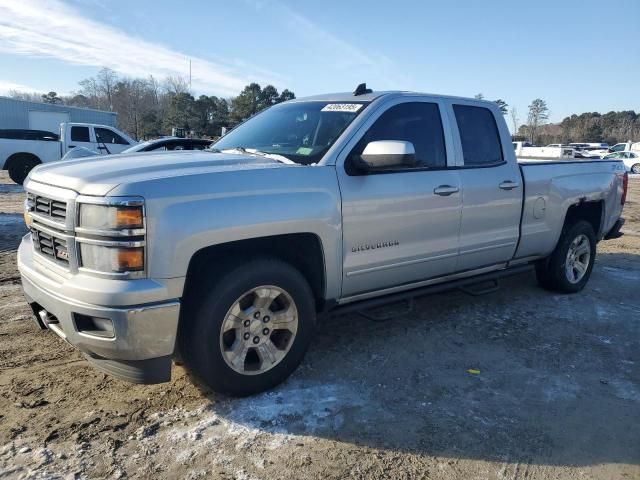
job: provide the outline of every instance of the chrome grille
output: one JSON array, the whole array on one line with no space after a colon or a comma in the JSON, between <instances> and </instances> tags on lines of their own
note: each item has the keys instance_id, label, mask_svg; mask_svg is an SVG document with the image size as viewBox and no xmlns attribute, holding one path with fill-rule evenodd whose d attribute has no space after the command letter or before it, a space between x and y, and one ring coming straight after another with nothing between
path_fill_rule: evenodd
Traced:
<instances>
[{"instance_id":1,"label":"chrome grille","mask_svg":"<svg viewBox=\"0 0 640 480\"><path fill-rule=\"evenodd\" d=\"M27 201L29 210L35 214L45 217L58 222L65 223L67 214L67 202L56 200L41 196L28 192L27 195Z\"/></svg>"},{"instance_id":2,"label":"chrome grille","mask_svg":"<svg viewBox=\"0 0 640 480\"><path fill-rule=\"evenodd\" d=\"M42 231L35 228L31 228L31 232L34 248L38 252L42 255L65 265L69 264L67 240Z\"/></svg>"}]
</instances>

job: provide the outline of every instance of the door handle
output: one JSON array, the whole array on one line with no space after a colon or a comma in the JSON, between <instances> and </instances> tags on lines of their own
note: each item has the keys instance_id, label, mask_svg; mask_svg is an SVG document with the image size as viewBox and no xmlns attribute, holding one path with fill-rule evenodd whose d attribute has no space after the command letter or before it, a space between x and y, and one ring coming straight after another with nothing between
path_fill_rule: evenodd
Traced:
<instances>
[{"instance_id":1,"label":"door handle","mask_svg":"<svg viewBox=\"0 0 640 480\"><path fill-rule=\"evenodd\" d=\"M74 145L68 145L68 148L71 149L77 147Z\"/></svg>"},{"instance_id":2,"label":"door handle","mask_svg":"<svg viewBox=\"0 0 640 480\"><path fill-rule=\"evenodd\" d=\"M455 186L445 185L440 185L434 189L434 194L442 196L448 196L458 192L459 188Z\"/></svg>"},{"instance_id":3,"label":"door handle","mask_svg":"<svg viewBox=\"0 0 640 480\"><path fill-rule=\"evenodd\" d=\"M505 190L511 190L519 187L519 183L508 180L506 180L499 184L499 188Z\"/></svg>"}]
</instances>

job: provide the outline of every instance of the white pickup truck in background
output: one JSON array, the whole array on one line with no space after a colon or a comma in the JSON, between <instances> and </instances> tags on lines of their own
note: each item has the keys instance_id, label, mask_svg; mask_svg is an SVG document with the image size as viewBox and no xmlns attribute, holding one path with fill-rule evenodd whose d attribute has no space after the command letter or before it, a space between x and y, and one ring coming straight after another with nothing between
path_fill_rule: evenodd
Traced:
<instances>
[{"instance_id":1,"label":"white pickup truck in background","mask_svg":"<svg viewBox=\"0 0 640 480\"><path fill-rule=\"evenodd\" d=\"M528 142L516 141L518 142L513 142L513 147L517 158L530 159L569 159L574 158L574 150L572 147L556 146L537 147Z\"/></svg>"},{"instance_id":2,"label":"white pickup truck in background","mask_svg":"<svg viewBox=\"0 0 640 480\"><path fill-rule=\"evenodd\" d=\"M61 123L59 136L49 132L26 130L0 130L0 165L2 169L7 170L12 180L21 185L31 169L40 164L59 160L70 150L76 147L84 147L105 154L119 153L137 143L135 140L116 128L109 126L84 123Z\"/></svg>"}]
</instances>

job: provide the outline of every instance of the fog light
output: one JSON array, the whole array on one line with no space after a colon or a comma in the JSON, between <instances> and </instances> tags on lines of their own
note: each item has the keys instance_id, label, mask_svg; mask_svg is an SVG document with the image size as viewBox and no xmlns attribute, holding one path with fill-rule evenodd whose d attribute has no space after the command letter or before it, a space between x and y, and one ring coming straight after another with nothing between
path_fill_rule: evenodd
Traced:
<instances>
[{"instance_id":1,"label":"fog light","mask_svg":"<svg viewBox=\"0 0 640 480\"><path fill-rule=\"evenodd\" d=\"M113 338L115 335L113 323L111 319L84 315L82 314L74 313L73 315L75 326L77 331L84 334L108 338Z\"/></svg>"}]
</instances>

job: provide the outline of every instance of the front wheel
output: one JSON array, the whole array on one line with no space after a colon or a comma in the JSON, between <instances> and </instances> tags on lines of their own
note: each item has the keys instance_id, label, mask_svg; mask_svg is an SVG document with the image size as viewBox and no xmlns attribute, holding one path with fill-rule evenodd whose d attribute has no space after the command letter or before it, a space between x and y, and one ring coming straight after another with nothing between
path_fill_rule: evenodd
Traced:
<instances>
[{"instance_id":1,"label":"front wheel","mask_svg":"<svg viewBox=\"0 0 640 480\"><path fill-rule=\"evenodd\" d=\"M631 172L635 174L640 174L640 163L638 163L631 166Z\"/></svg>"},{"instance_id":2,"label":"front wheel","mask_svg":"<svg viewBox=\"0 0 640 480\"><path fill-rule=\"evenodd\" d=\"M589 280L594 264L596 252L596 238L591 224L585 221L579 221L571 226L564 229L556 247L551 256L538 262L536 266L536 273L538 281L543 288L562 293L575 293L581 291Z\"/></svg>"},{"instance_id":3,"label":"front wheel","mask_svg":"<svg viewBox=\"0 0 640 480\"><path fill-rule=\"evenodd\" d=\"M299 365L310 343L315 325L315 304L311 289L302 274L287 263L274 259L260 259L237 265L213 281L204 281L200 295L194 295L185 306L187 314L181 321L180 352L186 367L198 378L215 391L237 395L249 395L269 389L285 380Z\"/></svg>"}]
</instances>

